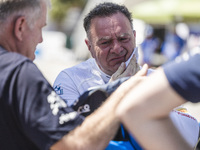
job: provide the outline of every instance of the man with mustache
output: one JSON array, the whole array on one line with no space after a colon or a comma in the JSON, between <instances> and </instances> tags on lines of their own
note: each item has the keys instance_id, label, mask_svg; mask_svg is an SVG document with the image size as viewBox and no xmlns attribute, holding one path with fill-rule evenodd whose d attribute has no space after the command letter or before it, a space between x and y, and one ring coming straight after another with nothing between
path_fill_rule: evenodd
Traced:
<instances>
[{"instance_id":1,"label":"man with mustache","mask_svg":"<svg viewBox=\"0 0 200 150\"><path fill-rule=\"evenodd\" d=\"M136 35L136 31L133 29L132 18L131 14L126 7L112 3L107 2L100 4L88 13L84 20L84 26L87 36L85 42L92 56L90 59L70 68L68 68L60 72L54 83L54 88L57 92L67 103L69 105L73 104L76 99L83 93L89 89L96 86L105 84L109 82L110 80L114 80L122 77L131 76L135 74L139 69L136 59L137 54L137 50L135 42ZM132 58L129 65L126 67L125 63L129 58L134 51L136 53Z\"/></svg>"},{"instance_id":2,"label":"man with mustache","mask_svg":"<svg viewBox=\"0 0 200 150\"><path fill-rule=\"evenodd\" d=\"M124 77L129 77L135 75L140 68L137 62L136 32L133 27L131 14L125 6L116 4L114 3L106 2L98 5L89 12L86 16L84 20L84 26L87 36L85 42L93 58L91 58L75 66L66 69L61 72L56 79L53 86L58 95L60 95L66 102L70 106L76 104L76 101L85 91L93 89L97 86L103 85L108 83L111 81ZM196 120L192 121L193 127L189 126L191 121L189 118L181 118L177 111L173 111L171 117L177 125L181 124L179 127L182 132L186 133L186 130L192 130L196 133L190 137L186 135L188 140L194 139L197 140L198 132L198 124ZM84 113L88 111L88 107L82 107L80 113ZM148 69L147 76L152 70ZM131 59L128 65L125 63L130 59ZM97 97L92 101L97 101L98 97Z\"/></svg>"},{"instance_id":3,"label":"man with mustache","mask_svg":"<svg viewBox=\"0 0 200 150\"><path fill-rule=\"evenodd\" d=\"M104 103L101 108L91 115L86 118L67 106L65 102L56 94L54 90L33 62L35 56L34 54L37 44L42 42L42 28L47 24L46 19L47 11L50 1L48 0L0 0L0 83L0 150L57 150L81 150L85 149L90 150L100 150L104 149L115 135L120 125L119 119L115 116L115 109L127 89L122 87L123 91L120 98L118 94L115 99L111 98ZM139 82L139 80L135 80L135 82Z\"/></svg>"}]
</instances>

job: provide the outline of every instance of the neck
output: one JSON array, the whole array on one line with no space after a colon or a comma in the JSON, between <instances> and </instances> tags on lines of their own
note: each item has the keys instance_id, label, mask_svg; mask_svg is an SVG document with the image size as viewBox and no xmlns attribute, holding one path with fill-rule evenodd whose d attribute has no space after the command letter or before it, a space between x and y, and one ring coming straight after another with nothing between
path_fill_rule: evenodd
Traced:
<instances>
[{"instance_id":1,"label":"neck","mask_svg":"<svg viewBox=\"0 0 200 150\"><path fill-rule=\"evenodd\" d=\"M12 37L8 38L5 37L7 36L3 37L5 36L0 36L0 46L8 51L13 52L17 52L16 46L13 41L13 38Z\"/></svg>"},{"instance_id":2,"label":"neck","mask_svg":"<svg viewBox=\"0 0 200 150\"><path fill-rule=\"evenodd\" d=\"M7 50L8 51L13 52L17 52L17 48L14 35L14 25L8 22L8 23L5 24L1 26L2 29L0 33L0 46Z\"/></svg>"}]
</instances>

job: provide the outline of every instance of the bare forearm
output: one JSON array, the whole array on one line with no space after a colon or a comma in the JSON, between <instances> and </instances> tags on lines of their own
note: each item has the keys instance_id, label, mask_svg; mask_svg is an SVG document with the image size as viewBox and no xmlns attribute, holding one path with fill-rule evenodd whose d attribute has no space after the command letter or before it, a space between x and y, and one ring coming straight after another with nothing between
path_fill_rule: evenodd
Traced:
<instances>
[{"instance_id":1,"label":"bare forearm","mask_svg":"<svg viewBox=\"0 0 200 150\"><path fill-rule=\"evenodd\" d=\"M56 150L58 149L61 150L67 149L80 150L84 149L91 150L95 149L97 150L101 150L105 148L108 144L110 140L114 137L116 133L120 123L118 118L116 117L115 113L115 109L117 106L119 102L125 94L125 91L119 93L118 89L117 89L100 108L85 119L85 120L80 127L78 127L73 131L72 131L61 139L61 140L51 147Z\"/></svg>"},{"instance_id":2,"label":"bare forearm","mask_svg":"<svg viewBox=\"0 0 200 150\"><path fill-rule=\"evenodd\" d=\"M125 126L132 132L142 146L146 149L151 149L156 150L163 149L179 150L190 149L179 134L175 128L171 121L168 117L170 111L177 106L185 102L181 97L172 90L162 70L153 75L136 87L132 89L122 101L119 105L120 106L117 110L117 112Z\"/></svg>"},{"instance_id":3,"label":"bare forearm","mask_svg":"<svg viewBox=\"0 0 200 150\"><path fill-rule=\"evenodd\" d=\"M86 118L86 119L80 127L78 127L65 136L59 141L55 144L52 147L53 150L62 150L67 149L80 150L84 149L91 150L95 149L96 150L101 150L105 148L108 144L109 142L115 135L120 123L119 119L116 115L116 109L118 105L121 100L127 93L132 86L135 86L142 81L145 77L142 76L146 75L146 73L148 68L147 67L147 66L139 72L135 76L128 80L129 81L130 80L132 84L130 84L127 81L121 85L120 86L106 101L103 105L92 114Z\"/></svg>"},{"instance_id":4,"label":"bare forearm","mask_svg":"<svg viewBox=\"0 0 200 150\"><path fill-rule=\"evenodd\" d=\"M84 122L78 127L63 137L62 139L52 146L52 150L63 150L67 149L80 150L92 150L96 149L97 150L101 150L106 148L110 140L114 137L116 132L119 127L120 122L119 121L116 117L112 108L115 107L115 106L112 107L113 104L110 102L109 106L111 107L110 109L107 104L102 106L102 107L86 118Z\"/></svg>"}]
</instances>

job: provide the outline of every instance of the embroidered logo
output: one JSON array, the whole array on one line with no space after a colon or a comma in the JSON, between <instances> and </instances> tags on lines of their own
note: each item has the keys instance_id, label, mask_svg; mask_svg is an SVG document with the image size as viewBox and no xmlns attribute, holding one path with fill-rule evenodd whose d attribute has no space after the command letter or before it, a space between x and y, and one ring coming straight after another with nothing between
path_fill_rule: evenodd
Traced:
<instances>
[{"instance_id":1,"label":"embroidered logo","mask_svg":"<svg viewBox=\"0 0 200 150\"><path fill-rule=\"evenodd\" d=\"M57 94L59 95L63 95L63 90L60 85L56 85L54 89Z\"/></svg>"}]
</instances>

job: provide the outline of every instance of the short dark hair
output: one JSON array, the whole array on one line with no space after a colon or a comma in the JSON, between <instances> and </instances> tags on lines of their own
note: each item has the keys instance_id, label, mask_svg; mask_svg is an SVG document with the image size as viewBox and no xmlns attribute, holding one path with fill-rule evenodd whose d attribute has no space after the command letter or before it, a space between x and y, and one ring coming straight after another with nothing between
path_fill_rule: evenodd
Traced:
<instances>
[{"instance_id":1,"label":"short dark hair","mask_svg":"<svg viewBox=\"0 0 200 150\"><path fill-rule=\"evenodd\" d=\"M126 6L122 5L119 5L114 3L108 2L104 2L99 4L88 13L84 19L84 21L83 25L85 30L87 34L88 35L89 35L91 23L91 20L97 17L103 17L110 16L119 12L125 15L129 21L132 28L133 28L132 21L132 16L131 11L130 13Z\"/></svg>"}]
</instances>

